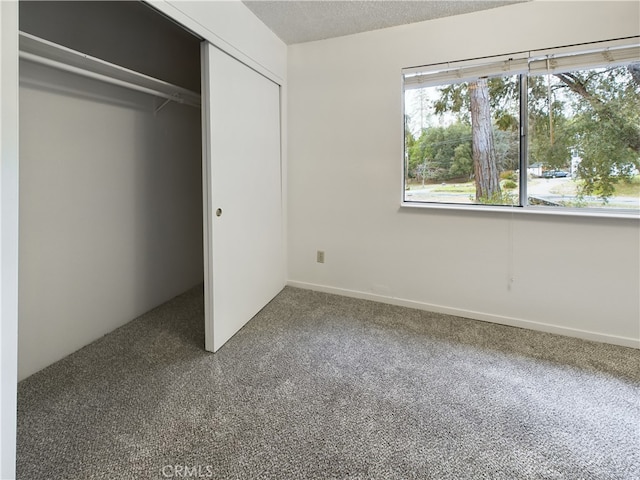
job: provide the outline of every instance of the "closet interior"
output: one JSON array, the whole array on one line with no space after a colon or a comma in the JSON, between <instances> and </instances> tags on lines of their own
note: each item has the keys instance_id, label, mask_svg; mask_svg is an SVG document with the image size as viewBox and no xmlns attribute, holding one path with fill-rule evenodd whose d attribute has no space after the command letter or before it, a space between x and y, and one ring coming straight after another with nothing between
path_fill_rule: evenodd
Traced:
<instances>
[{"instance_id":1,"label":"closet interior","mask_svg":"<svg viewBox=\"0 0 640 480\"><path fill-rule=\"evenodd\" d=\"M203 281L202 210L202 140L200 98L200 39L142 2L49 1L43 2L21 1L19 5L20 39L20 94L19 329L18 360L19 380L26 377Z\"/></svg>"}]
</instances>

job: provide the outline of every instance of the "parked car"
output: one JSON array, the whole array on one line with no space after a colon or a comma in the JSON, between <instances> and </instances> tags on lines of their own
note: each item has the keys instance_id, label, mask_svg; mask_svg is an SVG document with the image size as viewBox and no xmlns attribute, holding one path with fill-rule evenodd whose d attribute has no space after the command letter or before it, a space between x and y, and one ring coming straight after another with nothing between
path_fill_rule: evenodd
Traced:
<instances>
[{"instance_id":1,"label":"parked car","mask_svg":"<svg viewBox=\"0 0 640 480\"><path fill-rule=\"evenodd\" d=\"M542 178L559 178L571 176L569 172L556 170L551 170L553 171L546 171L542 173Z\"/></svg>"}]
</instances>

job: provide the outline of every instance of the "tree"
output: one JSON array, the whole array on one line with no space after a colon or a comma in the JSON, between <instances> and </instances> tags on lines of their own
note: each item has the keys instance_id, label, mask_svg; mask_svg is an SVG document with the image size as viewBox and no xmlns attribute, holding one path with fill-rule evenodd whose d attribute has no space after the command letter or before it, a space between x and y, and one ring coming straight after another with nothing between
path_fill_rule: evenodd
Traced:
<instances>
[{"instance_id":1,"label":"tree","mask_svg":"<svg viewBox=\"0 0 640 480\"><path fill-rule=\"evenodd\" d=\"M518 129L517 110L510 98L515 96L517 92L517 80L509 78L495 78L491 79L480 79L474 82L455 84L440 88L439 97L434 103L435 113L442 114L448 112L458 114L459 121L467 121L471 124L472 138L472 157L476 195L476 201L501 203L502 194L499 179L500 168L496 151L495 129L509 130ZM502 150L506 157L507 147Z\"/></svg>"},{"instance_id":2,"label":"tree","mask_svg":"<svg viewBox=\"0 0 640 480\"><path fill-rule=\"evenodd\" d=\"M413 148L416 141L414 137L409 128L409 121L410 119L408 115L405 115L405 163L405 170L404 168L405 175L405 185L408 185L410 176L410 170L409 153Z\"/></svg>"},{"instance_id":3,"label":"tree","mask_svg":"<svg viewBox=\"0 0 640 480\"><path fill-rule=\"evenodd\" d=\"M565 102L552 99L557 95L556 91L560 88L557 84L551 88L546 77L540 76L529 77L529 102L528 106L529 138L529 164L542 163L548 169L558 170L569 168L571 161L572 151L575 147L575 133L571 127L569 119L565 113Z\"/></svg>"},{"instance_id":4,"label":"tree","mask_svg":"<svg viewBox=\"0 0 640 480\"><path fill-rule=\"evenodd\" d=\"M472 132L472 156L474 168L476 191L476 200L490 199L500 195L499 173L497 168L492 119L488 84L486 79L480 79L469 85L470 109Z\"/></svg>"},{"instance_id":5,"label":"tree","mask_svg":"<svg viewBox=\"0 0 640 480\"><path fill-rule=\"evenodd\" d=\"M528 139L530 163L540 162L550 169L569 168L572 154L578 154L582 160L578 168L581 195L598 194L604 201L613 194L616 182L628 180L640 170L640 63L634 63L625 67L613 67L529 77L529 124ZM518 94L518 76L511 76L445 86L438 89L438 97L433 103L435 114L455 114L459 122L468 122L471 126L476 200L490 199L500 195L499 172L513 167L516 135L503 136L501 132L514 133L519 129Z\"/></svg>"},{"instance_id":6,"label":"tree","mask_svg":"<svg viewBox=\"0 0 640 480\"><path fill-rule=\"evenodd\" d=\"M613 194L616 184L620 181L629 181L640 169L640 63L634 63L624 67L616 67L555 74L559 88L566 91L567 102L575 113L571 119L570 128L575 140L575 148L582 160L578 167L578 174L582 181L580 195L596 194L605 201Z\"/></svg>"}]
</instances>

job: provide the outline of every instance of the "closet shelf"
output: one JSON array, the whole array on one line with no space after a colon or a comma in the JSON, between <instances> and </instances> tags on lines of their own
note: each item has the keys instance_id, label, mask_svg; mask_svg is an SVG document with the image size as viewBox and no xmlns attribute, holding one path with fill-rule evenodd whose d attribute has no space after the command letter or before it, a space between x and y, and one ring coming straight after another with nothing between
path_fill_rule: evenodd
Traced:
<instances>
[{"instance_id":1,"label":"closet shelf","mask_svg":"<svg viewBox=\"0 0 640 480\"><path fill-rule=\"evenodd\" d=\"M105 61L48 41L20 31L19 36L19 54L22 59L56 68L94 79L132 89L179 103L200 108L201 104L201 99L200 95L192 91L132 70ZM168 102L164 102L156 111L160 110Z\"/></svg>"}]
</instances>

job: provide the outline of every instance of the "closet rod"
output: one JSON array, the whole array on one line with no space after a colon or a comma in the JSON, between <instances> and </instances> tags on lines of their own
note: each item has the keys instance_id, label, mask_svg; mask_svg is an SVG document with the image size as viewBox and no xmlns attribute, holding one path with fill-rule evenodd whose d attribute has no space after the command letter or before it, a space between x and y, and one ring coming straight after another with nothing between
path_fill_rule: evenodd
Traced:
<instances>
[{"instance_id":1,"label":"closet rod","mask_svg":"<svg viewBox=\"0 0 640 480\"><path fill-rule=\"evenodd\" d=\"M169 94L139 85L83 69L52 60L33 54L25 52L19 52L20 58L37 63L62 70L105 82L156 96L182 104L187 102L176 94Z\"/></svg>"},{"instance_id":2,"label":"closet rod","mask_svg":"<svg viewBox=\"0 0 640 480\"><path fill-rule=\"evenodd\" d=\"M19 54L22 59L104 82L131 89L179 103L200 108L200 95L191 91L134 71L130 70L55 44L31 35L20 32L20 50Z\"/></svg>"}]
</instances>

